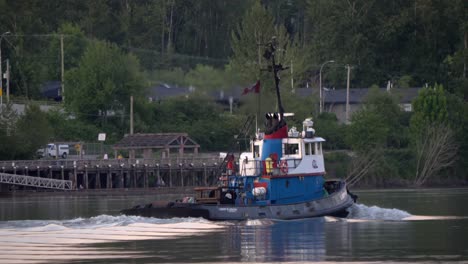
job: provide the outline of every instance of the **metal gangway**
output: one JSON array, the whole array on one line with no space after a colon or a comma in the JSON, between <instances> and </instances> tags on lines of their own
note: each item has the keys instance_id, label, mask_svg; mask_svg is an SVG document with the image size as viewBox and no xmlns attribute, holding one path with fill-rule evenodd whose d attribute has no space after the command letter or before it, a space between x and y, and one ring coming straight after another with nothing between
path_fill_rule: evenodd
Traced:
<instances>
[{"instance_id":1,"label":"metal gangway","mask_svg":"<svg viewBox=\"0 0 468 264\"><path fill-rule=\"evenodd\" d=\"M4 173L0 173L0 183L28 186L35 187L52 189L65 190L72 190L72 185L73 187L72 181L68 180L62 180L46 178L35 177L23 175L12 174Z\"/></svg>"}]
</instances>

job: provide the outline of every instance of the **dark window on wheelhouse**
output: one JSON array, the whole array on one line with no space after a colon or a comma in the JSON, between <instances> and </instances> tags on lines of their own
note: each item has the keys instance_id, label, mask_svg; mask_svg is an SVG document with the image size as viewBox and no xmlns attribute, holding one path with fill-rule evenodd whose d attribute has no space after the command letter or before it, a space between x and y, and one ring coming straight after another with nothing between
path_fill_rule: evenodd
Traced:
<instances>
[{"instance_id":1,"label":"dark window on wheelhouse","mask_svg":"<svg viewBox=\"0 0 468 264\"><path fill-rule=\"evenodd\" d=\"M316 155L321 153L321 143L314 142L316 143L305 143L304 145L305 151L305 155Z\"/></svg>"},{"instance_id":2,"label":"dark window on wheelhouse","mask_svg":"<svg viewBox=\"0 0 468 264\"><path fill-rule=\"evenodd\" d=\"M286 155L291 155L298 154L299 152L299 144L284 144L283 148L285 156Z\"/></svg>"},{"instance_id":3,"label":"dark window on wheelhouse","mask_svg":"<svg viewBox=\"0 0 468 264\"><path fill-rule=\"evenodd\" d=\"M260 146L258 145L254 145L254 158L260 157Z\"/></svg>"}]
</instances>

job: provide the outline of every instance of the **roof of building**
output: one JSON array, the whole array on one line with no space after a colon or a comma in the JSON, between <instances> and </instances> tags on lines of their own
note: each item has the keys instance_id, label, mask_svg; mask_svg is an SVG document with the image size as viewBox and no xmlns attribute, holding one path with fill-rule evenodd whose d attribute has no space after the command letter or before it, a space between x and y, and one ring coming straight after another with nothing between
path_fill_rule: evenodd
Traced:
<instances>
[{"instance_id":1,"label":"roof of building","mask_svg":"<svg viewBox=\"0 0 468 264\"><path fill-rule=\"evenodd\" d=\"M324 89L323 93L325 104L346 104L346 96L347 94L346 89ZM411 103L414 98L417 97L418 93L421 88L392 88L390 92L398 96L400 100L400 103ZM369 92L370 88L350 88L349 95L349 104L357 104L362 103ZM313 89L299 88L295 91L297 95L302 97L307 96L314 95L318 96L318 89ZM381 92L386 92L386 88L379 88Z\"/></svg>"},{"instance_id":2,"label":"roof of building","mask_svg":"<svg viewBox=\"0 0 468 264\"><path fill-rule=\"evenodd\" d=\"M113 149L143 149L178 148L182 147L185 148L197 148L201 147L193 139L189 138L187 133L167 133L145 134L141 134L126 134L122 140L114 145Z\"/></svg>"},{"instance_id":3,"label":"roof of building","mask_svg":"<svg viewBox=\"0 0 468 264\"><path fill-rule=\"evenodd\" d=\"M172 97L182 96L190 94L192 89L189 87L184 87L172 86L168 84L162 83L157 85L150 88L148 96L154 101L157 101L163 99L163 98Z\"/></svg>"},{"instance_id":4,"label":"roof of building","mask_svg":"<svg viewBox=\"0 0 468 264\"><path fill-rule=\"evenodd\" d=\"M189 87L182 87L170 85L165 83L162 83L157 85L150 88L148 96L154 101L161 100L170 97L184 96L188 96L196 91L196 88L191 86ZM240 87L233 87L230 89L211 91L206 94L217 101L224 101L228 102L231 97L234 101L238 101L244 89Z\"/></svg>"},{"instance_id":5,"label":"roof of building","mask_svg":"<svg viewBox=\"0 0 468 264\"><path fill-rule=\"evenodd\" d=\"M48 81L44 83L43 84L40 89L41 93L42 96L48 98L48 99L52 99L56 101L61 101L62 97L61 96L61 82L59 81Z\"/></svg>"}]
</instances>

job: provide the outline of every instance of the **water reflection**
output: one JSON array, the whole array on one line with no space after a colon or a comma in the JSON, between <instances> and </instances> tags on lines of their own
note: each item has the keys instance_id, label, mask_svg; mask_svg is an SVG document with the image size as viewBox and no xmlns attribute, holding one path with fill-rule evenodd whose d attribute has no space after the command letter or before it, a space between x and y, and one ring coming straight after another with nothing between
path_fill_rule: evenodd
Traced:
<instances>
[{"instance_id":1,"label":"water reflection","mask_svg":"<svg viewBox=\"0 0 468 264\"><path fill-rule=\"evenodd\" d=\"M230 242L223 246L232 250L236 250L240 251L240 260L243 262L265 262L288 261L321 261L325 259L326 252L325 241L325 218L317 218L311 219L292 221L287 221L261 222L257 225L249 225L244 223L231 227L230 234Z\"/></svg>"},{"instance_id":2,"label":"water reflection","mask_svg":"<svg viewBox=\"0 0 468 264\"><path fill-rule=\"evenodd\" d=\"M174 249L185 250L176 245L180 241L189 245L191 240L198 240L206 234L219 232L225 229L224 226L201 219L161 219L125 216L111 216L103 215L87 219L77 219L62 221L55 220L15 221L0 222L0 263L50 263L58 260L61 264L65 261L82 262L104 260L114 262L132 258L139 259L151 258L158 259L173 254ZM153 245L158 245L158 250L165 248L161 253L151 251ZM138 246L137 241L142 241L142 247Z\"/></svg>"}]
</instances>

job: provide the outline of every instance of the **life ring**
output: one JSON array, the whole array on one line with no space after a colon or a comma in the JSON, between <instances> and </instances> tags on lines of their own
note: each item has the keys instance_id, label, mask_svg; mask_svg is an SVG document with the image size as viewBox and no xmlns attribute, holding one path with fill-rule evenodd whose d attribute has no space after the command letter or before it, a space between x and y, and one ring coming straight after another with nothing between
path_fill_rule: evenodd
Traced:
<instances>
[{"instance_id":1,"label":"life ring","mask_svg":"<svg viewBox=\"0 0 468 264\"><path fill-rule=\"evenodd\" d=\"M287 174L288 172L288 164L286 160L282 160L280 163L280 169L282 173Z\"/></svg>"}]
</instances>

